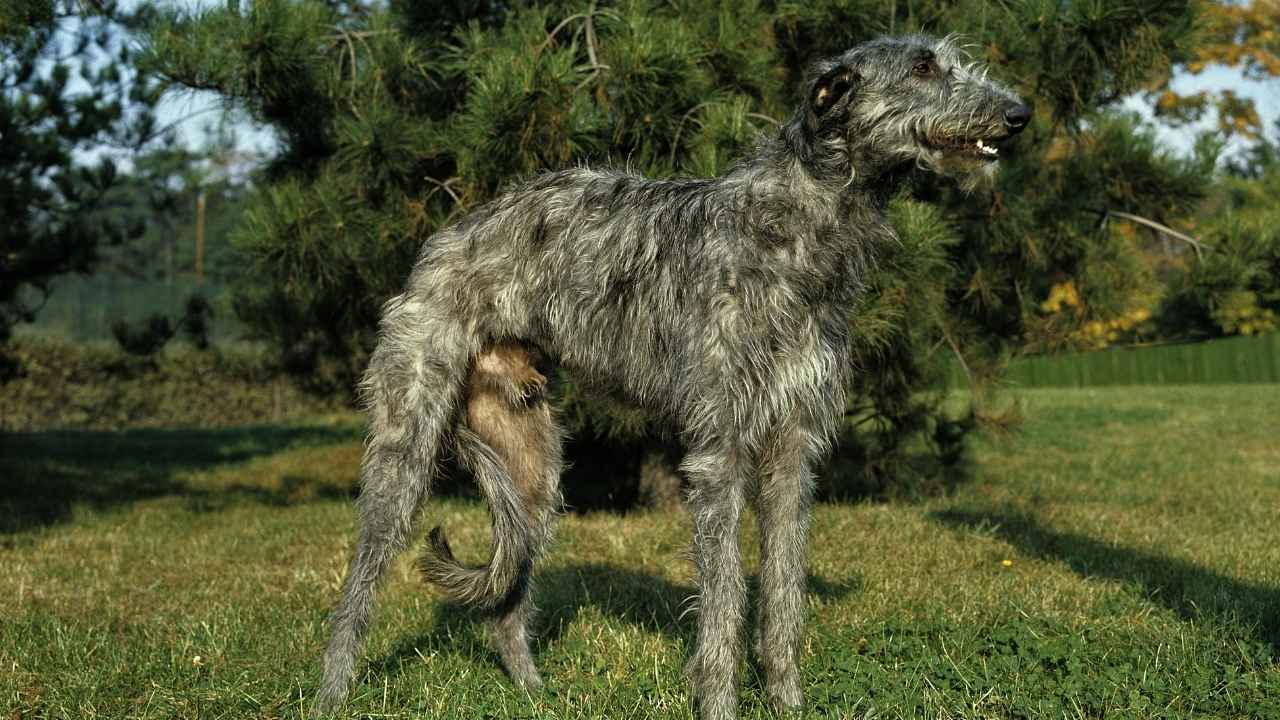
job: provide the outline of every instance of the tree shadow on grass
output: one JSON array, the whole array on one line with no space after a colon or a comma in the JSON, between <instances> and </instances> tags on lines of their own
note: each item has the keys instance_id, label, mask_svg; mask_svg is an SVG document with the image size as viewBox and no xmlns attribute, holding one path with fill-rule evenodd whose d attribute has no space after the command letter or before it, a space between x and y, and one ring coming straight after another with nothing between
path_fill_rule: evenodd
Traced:
<instances>
[{"instance_id":1,"label":"tree shadow on grass","mask_svg":"<svg viewBox=\"0 0 1280 720\"><path fill-rule=\"evenodd\" d=\"M535 572L534 599L539 611L531 627L535 660L553 643L559 642L582 613L595 613L681 642L688 648L696 635L696 612L688 611L695 598L695 587L634 569L599 563L579 563L564 565L551 565ZM487 615L454 603L445 603L437 614L434 626L427 632L400 641L384 657L371 660L369 668L375 675L397 674L406 663L417 662L424 648L438 648L465 654L471 661L499 667L498 657L484 642ZM825 600L839 599L862 591L862 578L833 581L810 574L808 578L809 594ZM750 601L754 610L758 594L754 578L751 585ZM754 611L747 622L747 632L754 632Z\"/></svg>"},{"instance_id":2,"label":"tree shadow on grass","mask_svg":"<svg viewBox=\"0 0 1280 720\"><path fill-rule=\"evenodd\" d=\"M261 425L226 428L173 430L137 429L122 431L61 431L0 433L0 534L14 533L67 521L76 506L106 509L160 496L182 496L192 499L194 508L217 508L236 498L272 504L289 504L307 478L288 477L275 489L244 484L213 490L188 487L180 478L183 473L205 471L293 448L323 446L358 439L360 431L350 426L297 426ZM312 496L347 495L345 490L319 488Z\"/></svg>"},{"instance_id":3,"label":"tree shadow on grass","mask_svg":"<svg viewBox=\"0 0 1280 720\"><path fill-rule=\"evenodd\" d=\"M957 531L981 530L1014 545L1022 552L1033 557L1064 562L1082 577L1100 577L1138 584L1148 600L1172 610L1187 620L1199 620L1207 616L1223 624L1249 627L1256 640L1269 646L1272 656L1280 656L1280 588L1241 581L1175 558L1170 558L1140 550L1111 545L1085 535L1048 529L1032 516L1019 512L944 511L930 514L933 519Z\"/></svg>"}]
</instances>

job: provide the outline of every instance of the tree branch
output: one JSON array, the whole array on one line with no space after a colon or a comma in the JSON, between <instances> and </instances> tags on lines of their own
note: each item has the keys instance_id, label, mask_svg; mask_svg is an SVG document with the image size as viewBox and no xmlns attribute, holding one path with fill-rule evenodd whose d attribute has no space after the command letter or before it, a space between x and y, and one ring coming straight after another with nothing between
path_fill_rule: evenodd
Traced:
<instances>
[{"instance_id":1,"label":"tree branch","mask_svg":"<svg viewBox=\"0 0 1280 720\"><path fill-rule=\"evenodd\" d=\"M1184 234L1155 221L1129 213L1109 209L1102 212L1104 223L1108 216L1113 216L1146 226L1163 234L1183 241L1191 245L1199 259L1203 257L1202 252L1212 247L1204 244L1191 236Z\"/></svg>"},{"instance_id":2,"label":"tree branch","mask_svg":"<svg viewBox=\"0 0 1280 720\"><path fill-rule=\"evenodd\" d=\"M950 347L956 356L968 380L971 389L976 387L972 373L957 344L952 337L945 323L941 325L943 338Z\"/></svg>"}]
</instances>

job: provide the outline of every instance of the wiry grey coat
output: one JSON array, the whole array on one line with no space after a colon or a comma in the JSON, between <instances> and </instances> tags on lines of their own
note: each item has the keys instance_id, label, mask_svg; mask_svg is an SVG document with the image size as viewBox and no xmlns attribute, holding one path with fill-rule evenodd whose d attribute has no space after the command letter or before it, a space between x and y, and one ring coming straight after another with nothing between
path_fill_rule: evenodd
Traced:
<instances>
[{"instance_id":1,"label":"wiry grey coat","mask_svg":"<svg viewBox=\"0 0 1280 720\"><path fill-rule=\"evenodd\" d=\"M802 636L806 532L814 464L828 451L844 406L849 364L847 318L875 248L896 239L882 212L898 178L915 166L971 178L991 175L996 143L1025 127L1031 111L947 40L913 36L868 42L816 66L794 117L721 178L654 181L616 170L575 169L538 176L471 213L428 240L402 294L386 304L378 346L360 388L371 418L358 502L360 535L332 628L319 707L332 708L345 696L371 612L374 588L394 555L407 546L440 457L451 451L472 471L488 501L493 519L493 555L485 568L465 568L456 562L437 528L422 570L459 598L495 611L494 642L511 677L531 687L541 684L526 641L528 579L559 502L560 436L543 394L542 359L571 368L577 377L611 387L668 420L683 439L700 587L698 637L688 670L702 717L718 720L735 716L746 595L738 532L742 512L752 501L762 531L758 647L771 703L781 710L802 704L797 661Z\"/></svg>"}]
</instances>

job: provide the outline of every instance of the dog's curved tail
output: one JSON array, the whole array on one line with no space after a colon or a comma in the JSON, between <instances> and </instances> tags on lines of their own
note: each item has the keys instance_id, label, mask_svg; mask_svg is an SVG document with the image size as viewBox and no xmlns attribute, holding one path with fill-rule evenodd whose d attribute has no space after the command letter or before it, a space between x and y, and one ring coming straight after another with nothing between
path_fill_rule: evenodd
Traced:
<instances>
[{"instance_id":1,"label":"dog's curved tail","mask_svg":"<svg viewBox=\"0 0 1280 720\"><path fill-rule=\"evenodd\" d=\"M519 596L527 583L537 549L535 535L538 531L532 524L512 480L495 451L467 428L458 428L459 459L474 476L489 508L492 530L492 549L488 563L479 567L465 566L455 558L442 528L438 526L431 530L427 549L419 559L418 566L426 579L442 588L453 598L463 603L487 609L499 608L510 598Z\"/></svg>"},{"instance_id":2,"label":"dog's curved tail","mask_svg":"<svg viewBox=\"0 0 1280 720\"><path fill-rule=\"evenodd\" d=\"M521 601L526 591L534 562L550 535L550 526L560 504L559 481L561 462L560 435L542 392L545 378L534 370L528 351L517 346L503 345L487 348L477 360L468 383L465 421L456 429L455 446L459 463L473 475L490 511L493 543L487 564L477 567L466 566L455 558L443 530L438 526L430 532L428 545L417 564L424 577L464 604L495 610Z\"/></svg>"}]
</instances>

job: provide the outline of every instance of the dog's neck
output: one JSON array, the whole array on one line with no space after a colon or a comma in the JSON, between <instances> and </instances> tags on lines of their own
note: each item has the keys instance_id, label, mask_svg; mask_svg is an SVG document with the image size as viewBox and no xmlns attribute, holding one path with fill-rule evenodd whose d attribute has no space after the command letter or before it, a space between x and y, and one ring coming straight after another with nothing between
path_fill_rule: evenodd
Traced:
<instances>
[{"instance_id":1,"label":"dog's neck","mask_svg":"<svg viewBox=\"0 0 1280 720\"><path fill-rule=\"evenodd\" d=\"M887 205L911 169L900 162L891 164L861 152L851 156L844 143L837 139L817 147L810 139L796 136L794 120L774 136L765 138L753 154L743 158L722 180L728 186L737 186L759 196L752 202L771 213L782 212L807 218L802 226L810 228L827 243L843 245L845 240L864 247L846 249L860 252L882 240L893 242L896 236L886 217ZM796 142L805 143L803 151L797 151Z\"/></svg>"},{"instance_id":2,"label":"dog's neck","mask_svg":"<svg viewBox=\"0 0 1280 720\"><path fill-rule=\"evenodd\" d=\"M874 151L870 143L856 134L840 135L819 135L806 128L804 115L797 113L772 136L766 139L757 150L756 157L795 161L814 182L826 188L831 196L855 200L860 204L882 211L910 171L911 163L899 157L889 157Z\"/></svg>"},{"instance_id":3,"label":"dog's neck","mask_svg":"<svg viewBox=\"0 0 1280 720\"><path fill-rule=\"evenodd\" d=\"M747 205L759 216L748 219L750 226L761 230L765 238L777 215L791 216L790 228L804 228L802 236L773 239L773 247L791 250L770 255L770 262L780 267L792 264L810 278L823 278L809 284L816 294L805 301L821 300L831 306L839 317L851 307L865 282L867 271L879 247L896 241L896 234L886 218L886 207L904 175L896 170L891 176L849 172L847 163L843 169L827 166L796 154L783 135L764 141L753 154L744 158L722 180L727 188L750 195Z\"/></svg>"}]
</instances>

